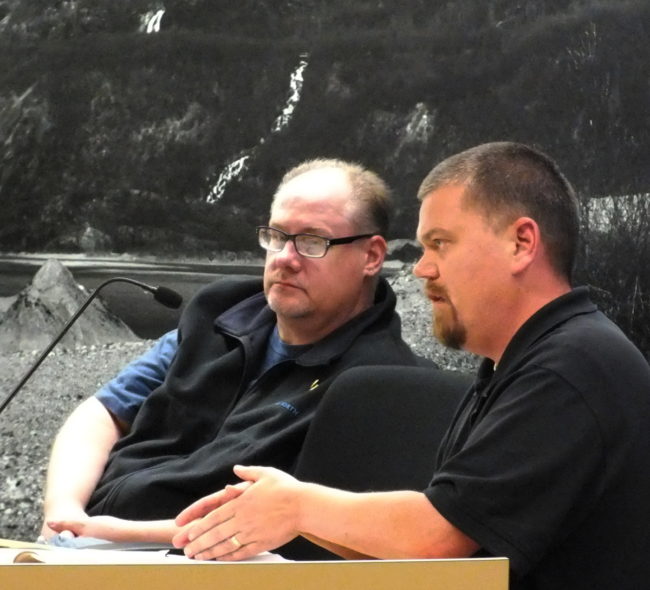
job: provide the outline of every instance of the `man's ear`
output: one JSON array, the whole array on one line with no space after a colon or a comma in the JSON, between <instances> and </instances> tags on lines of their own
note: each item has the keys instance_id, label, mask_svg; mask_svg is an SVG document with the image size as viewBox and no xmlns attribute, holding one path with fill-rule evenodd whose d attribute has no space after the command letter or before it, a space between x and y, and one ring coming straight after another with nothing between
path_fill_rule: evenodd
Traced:
<instances>
[{"instance_id":1,"label":"man's ear","mask_svg":"<svg viewBox=\"0 0 650 590\"><path fill-rule=\"evenodd\" d=\"M369 238L366 250L366 261L364 269L366 276L375 276L380 272L387 252L387 244L385 239L382 236L376 235Z\"/></svg>"},{"instance_id":2,"label":"man's ear","mask_svg":"<svg viewBox=\"0 0 650 590\"><path fill-rule=\"evenodd\" d=\"M520 217L510 225L510 232L512 248L512 260L511 265L513 274L518 274L527 269L539 254L541 246L541 238L538 224L532 219L528 217Z\"/></svg>"}]
</instances>

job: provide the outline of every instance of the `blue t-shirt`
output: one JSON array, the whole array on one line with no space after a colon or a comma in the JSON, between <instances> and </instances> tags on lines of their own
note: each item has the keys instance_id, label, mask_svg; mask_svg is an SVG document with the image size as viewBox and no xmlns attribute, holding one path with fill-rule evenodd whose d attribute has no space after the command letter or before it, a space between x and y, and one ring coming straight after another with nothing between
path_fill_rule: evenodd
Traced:
<instances>
[{"instance_id":1,"label":"blue t-shirt","mask_svg":"<svg viewBox=\"0 0 650 590\"><path fill-rule=\"evenodd\" d=\"M130 424L132 423L141 405L151 392L163 382L178 346L177 330L172 330L164 335L145 353L122 370L117 376L102 387L94 396L113 414L120 419Z\"/></svg>"},{"instance_id":2,"label":"blue t-shirt","mask_svg":"<svg viewBox=\"0 0 650 590\"><path fill-rule=\"evenodd\" d=\"M312 344L302 345L290 345L282 341L279 335L277 324L272 331L269 338L267 348L267 352L258 372L258 376L264 374L267 370L283 361L297 358L301 354L311 348Z\"/></svg>"},{"instance_id":3,"label":"blue t-shirt","mask_svg":"<svg viewBox=\"0 0 650 590\"><path fill-rule=\"evenodd\" d=\"M95 395L100 402L114 415L129 424L133 422L142 404L151 392L162 384L178 347L177 330L172 330L161 337L151 349L125 367L119 374L100 389ZM266 355L257 374L259 377L272 367L286 360L294 359L313 345L288 345L280 339L276 325L269 337Z\"/></svg>"}]
</instances>

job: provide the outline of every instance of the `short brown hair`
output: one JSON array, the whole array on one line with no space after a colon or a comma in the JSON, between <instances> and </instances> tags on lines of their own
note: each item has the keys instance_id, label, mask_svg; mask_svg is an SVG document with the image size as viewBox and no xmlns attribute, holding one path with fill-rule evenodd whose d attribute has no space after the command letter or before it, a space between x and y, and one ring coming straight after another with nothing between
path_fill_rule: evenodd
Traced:
<instances>
[{"instance_id":1,"label":"short brown hair","mask_svg":"<svg viewBox=\"0 0 650 590\"><path fill-rule=\"evenodd\" d=\"M336 159L319 158L306 161L289 170L283 177L276 191L276 195L283 186L291 180L309 171L321 169L337 169L343 171L347 176L352 188L353 198L359 205L359 231L376 233L386 237L388 233L393 208L390 189L383 179L360 164Z\"/></svg>"},{"instance_id":2,"label":"short brown hair","mask_svg":"<svg viewBox=\"0 0 650 590\"><path fill-rule=\"evenodd\" d=\"M557 272L571 281L578 249L579 235L579 204L574 190L557 165L549 156L529 146L512 142L494 142L480 145L452 156L435 166L422 182L417 196L421 200L437 189L450 184L465 185L464 203L479 210L494 229L499 229L521 216L529 216L537 222L548 253L550 263Z\"/></svg>"}]
</instances>

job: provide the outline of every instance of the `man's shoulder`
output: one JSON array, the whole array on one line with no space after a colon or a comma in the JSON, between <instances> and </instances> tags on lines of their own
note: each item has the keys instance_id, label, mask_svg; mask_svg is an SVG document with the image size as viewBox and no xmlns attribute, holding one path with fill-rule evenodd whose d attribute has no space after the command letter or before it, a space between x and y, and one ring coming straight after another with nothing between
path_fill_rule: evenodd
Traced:
<instances>
[{"instance_id":1,"label":"man's shoulder","mask_svg":"<svg viewBox=\"0 0 650 590\"><path fill-rule=\"evenodd\" d=\"M614 375L636 366L642 374L650 375L650 367L640 351L618 326L599 311L573 316L554 330L550 331L540 344L542 356L557 365L571 367L580 372L587 372L598 366L607 367Z\"/></svg>"},{"instance_id":2,"label":"man's shoulder","mask_svg":"<svg viewBox=\"0 0 650 590\"><path fill-rule=\"evenodd\" d=\"M360 364L366 364L370 365L379 364L417 365L423 362L402 338L401 333L393 323L381 325L377 324L370 326L358 335L351 345L347 355L355 359ZM399 321L395 313L394 320Z\"/></svg>"},{"instance_id":3,"label":"man's shoulder","mask_svg":"<svg viewBox=\"0 0 650 590\"><path fill-rule=\"evenodd\" d=\"M568 403L569 398L581 404L596 421L604 433L618 431L618 426L640 420L650 428L650 366L639 350L616 325L598 311L573 317L534 343L523 357L517 372L521 378L531 380L531 374L543 390L543 394Z\"/></svg>"},{"instance_id":4,"label":"man's shoulder","mask_svg":"<svg viewBox=\"0 0 650 590\"><path fill-rule=\"evenodd\" d=\"M261 278L237 276L232 275L220 278L203 287L192 297L183 311L179 320L179 327L184 333L192 326L198 326L208 323L212 324L215 319L244 300L263 292L262 282Z\"/></svg>"}]
</instances>

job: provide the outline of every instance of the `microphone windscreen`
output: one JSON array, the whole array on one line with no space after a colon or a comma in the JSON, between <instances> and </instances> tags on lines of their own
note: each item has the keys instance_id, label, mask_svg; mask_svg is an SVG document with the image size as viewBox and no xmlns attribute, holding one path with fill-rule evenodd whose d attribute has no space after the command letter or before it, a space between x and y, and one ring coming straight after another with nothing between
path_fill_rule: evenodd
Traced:
<instances>
[{"instance_id":1,"label":"microphone windscreen","mask_svg":"<svg viewBox=\"0 0 650 590\"><path fill-rule=\"evenodd\" d=\"M183 300L182 296L177 292L171 289L162 286L158 286L155 290L153 294L155 300L168 307L175 309L179 308Z\"/></svg>"}]
</instances>

